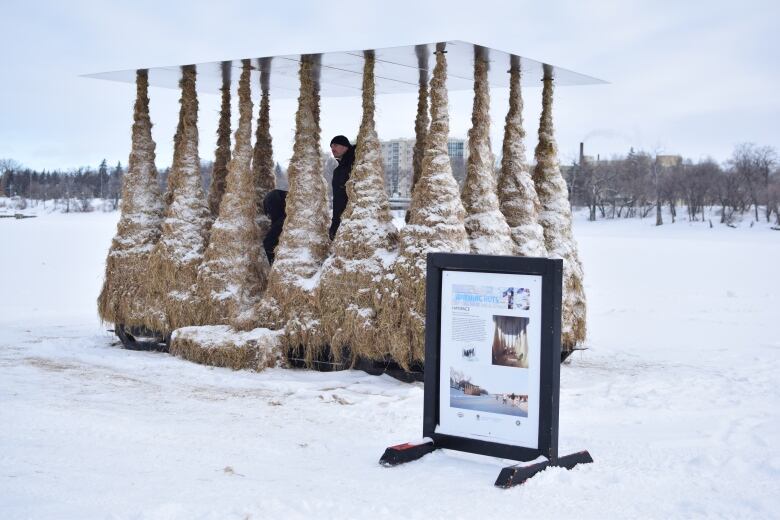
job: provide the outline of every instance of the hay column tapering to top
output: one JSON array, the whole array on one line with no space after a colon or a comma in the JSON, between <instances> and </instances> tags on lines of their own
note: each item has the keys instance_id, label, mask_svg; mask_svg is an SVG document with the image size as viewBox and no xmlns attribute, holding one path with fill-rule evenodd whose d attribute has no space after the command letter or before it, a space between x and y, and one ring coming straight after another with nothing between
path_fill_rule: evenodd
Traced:
<instances>
[{"instance_id":1,"label":"hay column tapering to top","mask_svg":"<svg viewBox=\"0 0 780 520\"><path fill-rule=\"evenodd\" d=\"M390 345L390 355L404 368L424 360L425 297L426 256L428 252L469 252L469 243L464 225L465 211L461 202L458 186L453 176L448 151L449 120L448 116L447 69L444 43L438 43L437 47L436 62L431 83L431 124L426 138L424 159L420 178L412 194L409 223L401 230L399 256L393 267L392 273L383 280L381 296L379 321L382 335Z\"/></svg>"},{"instance_id":2,"label":"hay column tapering to top","mask_svg":"<svg viewBox=\"0 0 780 520\"><path fill-rule=\"evenodd\" d=\"M489 58L487 49L474 45L474 96L472 116L472 125L468 133L469 156L467 161L466 176L461 196L466 213L465 225L469 238L471 253L487 255L511 255L514 250L509 228L504 216L500 211L494 174L494 158L491 148L490 135L490 118L489 109L490 99L488 79Z\"/></svg>"},{"instance_id":3,"label":"hay column tapering to top","mask_svg":"<svg viewBox=\"0 0 780 520\"><path fill-rule=\"evenodd\" d=\"M540 203L526 158L525 133L522 114L523 104L521 86L521 64L519 56L510 56L510 78L509 109L506 116L501 167L498 179L498 191L501 210L507 220L515 246L515 252L520 256L547 257L544 235L544 230L539 222Z\"/></svg>"},{"instance_id":4,"label":"hay column tapering to top","mask_svg":"<svg viewBox=\"0 0 780 520\"><path fill-rule=\"evenodd\" d=\"M165 319L155 316L148 316L147 326L154 330L166 332L184 326L200 324L201 320L197 289L197 271L207 244L211 218L201 183L197 120L198 104L196 88L196 69L194 65L182 66L180 111L178 127L174 140L174 151L172 167L168 178L167 205L160 239L152 252L149 281L152 293L164 303Z\"/></svg>"},{"instance_id":5,"label":"hay column tapering to top","mask_svg":"<svg viewBox=\"0 0 780 520\"><path fill-rule=\"evenodd\" d=\"M287 347L304 347L304 353L309 361L313 360L321 346L321 336L320 325L316 310L315 290L319 280L319 270L328 253L330 242L328 235L329 212L327 184L321 173L319 86L320 65L321 55L304 55L301 60L299 72L300 84L293 154L288 168L289 190L286 200L286 218L269 277L268 296L274 299L280 307L285 321Z\"/></svg>"},{"instance_id":6,"label":"hay column tapering to top","mask_svg":"<svg viewBox=\"0 0 780 520\"><path fill-rule=\"evenodd\" d=\"M253 328L255 324L252 313L264 288L269 267L261 246L261 239L257 225L254 181L251 168L252 154L251 136L252 116L251 84L251 61L247 59L242 61L242 71L239 83L239 123L235 135L235 145L228 167L225 192L220 204L219 215L211 229L210 241L198 273L198 285L202 296L203 318L210 324L240 324L245 328Z\"/></svg>"},{"instance_id":7,"label":"hay column tapering to top","mask_svg":"<svg viewBox=\"0 0 780 520\"><path fill-rule=\"evenodd\" d=\"M155 144L152 138L149 111L148 84L148 70L137 70L136 75L137 96L135 103L132 130L132 145L127 171L123 180L120 220L107 257L104 283L98 301L99 316L103 321L130 326L143 326L146 314L160 314L159 304L149 295L147 284L149 258L153 248L160 236L163 212L163 204L157 178L155 162Z\"/></svg>"},{"instance_id":8,"label":"hay column tapering to top","mask_svg":"<svg viewBox=\"0 0 780 520\"><path fill-rule=\"evenodd\" d=\"M539 129L539 141L535 151L536 165L533 176L541 207L539 220L543 227L547 251L550 257L563 259L563 295L562 318L562 356L566 355L585 339L586 329L586 303L583 282L583 274L572 230L572 215L569 203L566 183L560 170L552 118L553 86L553 73L551 65L544 65L544 72L542 100L542 110Z\"/></svg>"},{"instance_id":9,"label":"hay column tapering to top","mask_svg":"<svg viewBox=\"0 0 780 520\"><path fill-rule=\"evenodd\" d=\"M378 285L394 256L397 244L397 233L392 221L388 199L384 186L384 176L381 145L375 128L375 84L374 73L375 57L373 51L365 51L364 56L363 88L362 93L363 115L358 135L354 165L347 185L348 203L333 245L333 255L324 263L318 293L322 319L322 329L336 360L340 360L342 347L350 347L353 361L358 357L378 359L385 353L379 346L383 341L377 335L375 302Z\"/></svg>"},{"instance_id":10,"label":"hay column tapering to top","mask_svg":"<svg viewBox=\"0 0 780 520\"><path fill-rule=\"evenodd\" d=\"M217 146L208 196L208 203L212 216L216 218L219 213L219 206L224 193L227 173L227 166L230 159L230 149L231 143L230 139L231 121L231 83L232 61L224 61L221 65L222 83L221 90L221 103L220 114L217 132Z\"/></svg>"},{"instance_id":11,"label":"hay column tapering to top","mask_svg":"<svg viewBox=\"0 0 780 520\"><path fill-rule=\"evenodd\" d=\"M415 122L415 143L413 151L413 174L411 186L412 191L420 176L425 150L425 142L429 124L430 124L429 111L428 73L429 59L429 51L427 45L416 45L415 50L418 61L418 99L417 112Z\"/></svg>"},{"instance_id":12,"label":"hay column tapering to top","mask_svg":"<svg viewBox=\"0 0 780 520\"><path fill-rule=\"evenodd\" d=\"M257 122L256 137L252 163L252 169L254 180L257 211L257 221L260 228L261 239L265 236L270 226L270 219L264 214L263 201L266 195L276 187L274 167L272 137L270 131L270 86L271 58L263 58L259 59L261 95L259 113Z\"/></svg>"}]
</instances>

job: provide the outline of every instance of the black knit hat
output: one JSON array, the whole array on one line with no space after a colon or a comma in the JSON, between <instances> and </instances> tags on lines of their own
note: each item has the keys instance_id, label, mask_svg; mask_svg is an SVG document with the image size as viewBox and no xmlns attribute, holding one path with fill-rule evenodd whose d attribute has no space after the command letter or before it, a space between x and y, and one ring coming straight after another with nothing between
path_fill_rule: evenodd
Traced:
<instances>
[{"instance_id":1,"label":"black knit hat","mask_svg":"<svg viewBox=\"0 0 780 520\"><path fill-rule=\"evenodd\" d=\"M348 138L342 135L338 135L334 137L333 138L330 143L331 145L336 144L348 147L352 146Z\"/></svg>"}]
</instances>

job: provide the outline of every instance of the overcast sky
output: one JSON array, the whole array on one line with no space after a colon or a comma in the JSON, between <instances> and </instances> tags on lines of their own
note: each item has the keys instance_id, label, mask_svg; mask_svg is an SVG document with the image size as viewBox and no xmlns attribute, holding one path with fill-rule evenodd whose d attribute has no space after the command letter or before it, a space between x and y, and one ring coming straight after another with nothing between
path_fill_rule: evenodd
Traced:
<instances>
[{"instance_id":1,"label":"overcast sky","mask_svg":"<svg viewBox=\"0 0 780 520\"><path fill-rule=\"evenodd\" d=\"M3 0L0 7L3 32L0 47L0 158L12 158L32 168L69 168L98 164L102 158L127 164L134 89L133 85L78 77L84 73L292 53L376 48L442 40L466 40L536 59L609 81L610 85L557 88L554 120L562 161L575 160L579 142L584 140L587 154L606 156L625 153L631 147L652 152L726 160L737 143L749 141L780 148L780 30L780 2L773 0L721 1L487 1L301 1L269 2L257 1L66 1ZM170 165L178 107L176 90L151 88L150 99L159 167ZM380 138L412 137L416 96L397 95L378 98L377 124ZM359 98L322 100L323 138L340 133L354 137L359 123ZM295 102L281 99L271 107L276 160L286 164L291 153ZM205 160L213 157L219 96L200 96L200 154ZM451 136L465 137L470 122L471 94L465 91L450 95ZM540 89L525 89L529 153L535 145L540 105ZM499 150L508 92L499 90L492 92L493 148Z\"/></svg>"}]
</instances>

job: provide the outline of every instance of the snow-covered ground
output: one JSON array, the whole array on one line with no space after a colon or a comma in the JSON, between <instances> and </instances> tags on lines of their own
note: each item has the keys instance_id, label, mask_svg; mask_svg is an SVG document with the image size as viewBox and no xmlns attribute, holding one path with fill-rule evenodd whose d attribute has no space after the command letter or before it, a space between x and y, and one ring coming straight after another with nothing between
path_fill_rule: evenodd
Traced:
<instances>
[{"instance_id":1,"label":"snow-covered ground","mask_svg":"<svg viewBox=\"0 0 780 520\"><path fill-rule=\"evenodd\" d=\"M561 368L560 453L589 449L596 462L570 470L550 469L510 491L492 487L503 461L452 452L436 452L413 464L387 469L376 463L385 447L421 436L423 386L357 372L321 373L297 370L270 370L260 374L199 366L162 354L125 351L97 320L95 302L102 280L103 264L118 214L41 214L37 219L0 220L0 518L256 519L261 518L602 518L777 517L780 506L780 394L777 375L780 371L780 233L762 225L737 229L684 222L655 228L650 220L576 222L589 300L589 348Z\"/></svg>"}]
</instances>

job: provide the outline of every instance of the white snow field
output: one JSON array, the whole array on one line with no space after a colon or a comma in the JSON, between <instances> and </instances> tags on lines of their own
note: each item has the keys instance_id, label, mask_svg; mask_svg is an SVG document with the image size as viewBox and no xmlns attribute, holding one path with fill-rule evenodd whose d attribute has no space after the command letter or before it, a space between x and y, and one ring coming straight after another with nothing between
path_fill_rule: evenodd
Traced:
<instances>
[{"instance_id":1,"label":"white snow field","mask_svg":"<svg viewBox=\"0 0 780 520\"><path fill-rule=\"evenodd\" d=\"M0 518L73 519L456 518L777 518L780 510L780 359L780 233L763 224L739 229L682 221L656 228L650 219L588 222L578 214L574 229L581 248L589 306L589 350L577 354L561 371L560 453L589 449L596 462L569 470L551 468L518 487L503 491L492 485L505 461L441 450L407 465L384 469L377 462L385 447L421 437L423 386L353 371L330 373L277 369L259 373L198 366L164 354L125 351L97 320L95 301L102 281L104 261L118 213L41 214L32 220L0 219Z\"/></svg>"}]
</instances>

